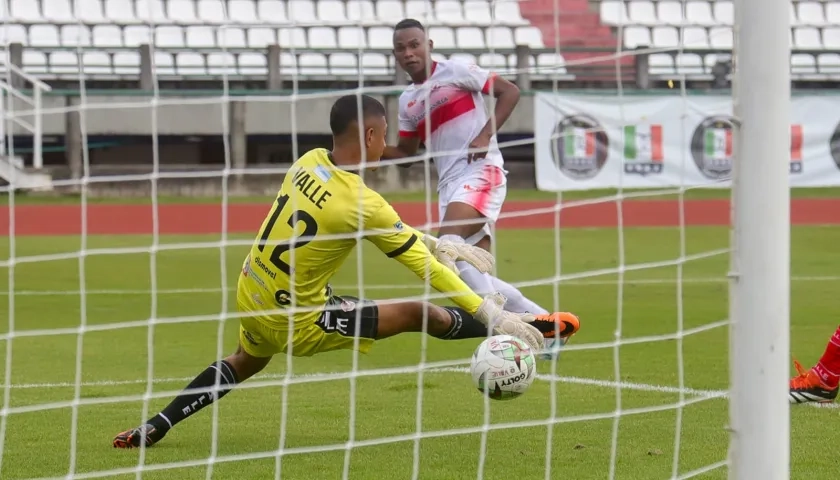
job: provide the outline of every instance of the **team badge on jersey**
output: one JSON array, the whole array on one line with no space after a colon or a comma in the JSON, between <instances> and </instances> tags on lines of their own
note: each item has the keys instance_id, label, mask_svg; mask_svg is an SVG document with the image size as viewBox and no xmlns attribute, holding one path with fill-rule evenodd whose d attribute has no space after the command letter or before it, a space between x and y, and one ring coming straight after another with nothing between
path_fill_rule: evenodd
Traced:
<instances>
[{"instance_id":1,"label":"team badge on jersey","mask_svg":"<svg viewBox=\"0 0 840 480\"><path fill-rule=\"evenodd\" d=\"M404 228L404 224L401 222L403 221L398 221L394 224L394 228L398 231L402 231Z\"/></svg>"},{"instance_id":2,"label":"team badge on jersey","mask_svg":"<svg viewBox=\"0 0 840 480\"><path fill-rule=\"evenodd\" d=\"M345 312L349 312L353 311L356 307L356 303L348 300L343 300L340 305L340 309Z\"/></svg>"}]
</instances>

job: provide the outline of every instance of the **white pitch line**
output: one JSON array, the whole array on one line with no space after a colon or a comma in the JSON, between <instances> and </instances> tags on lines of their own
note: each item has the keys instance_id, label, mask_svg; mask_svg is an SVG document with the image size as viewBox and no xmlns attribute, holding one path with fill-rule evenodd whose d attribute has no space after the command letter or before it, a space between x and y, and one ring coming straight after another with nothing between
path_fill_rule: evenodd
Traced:
<instances>
[{"instance_id":1,"label":"white pitch line","mask_svg":"<svg viewBox=\"0 0 840 480\"><path fill-rule=\"evenodd\" d=\"M85 295L149 295L153 293L160 295L169 295L215 293L219 293L223 290L219 288L181 288L179 289L159 289L155 291L148 289L98 289L84 290ZM13 292L15 296L76 296L82 294L81 290L22 290ZM650 285L677 284L679 279L673 278L625 279L624 285ZM614 285L619 284L618 280L563 280L556 282L561 285L584 286ZM792 276L790 280L796 282L821 282L840 281L840 276ZM690 284L727 283L728 279L721 277L691 277L682 279L682 283ZM418 289L424 288L422 284L412 285L375 285L365 285L365 290L385 290ZM334 290L350 290L357 289L359 285L333 285ZM0 297L10 295L6 289L0 292ZM227 291L234 291L236 287L230 287ZM555 282L547 282L547 286Z\"/></svg>"},{"instance_id":2,"label":"white pitch line","mask_svg":"<svg viewBox=\"0 0 840 480\"><path fill-rule=\"evenodd\" d=\"M677 394L682 393L687 396L709 399L728 399L729 393L725 390L682 388L671 386L629 382L619 382L607 380L569 376L538 374L536 378L542 381L563 383L613 389L669 394ZM145 385L147 380L99 380L80 383L82 387L103 387L133 385ZM57 382L53 383L29 383L11 385L11 389L40 389L73 388L76 384L69 382ZM293 378L308 378L315 379L322 377L326 380L337 380L336 376L347 375L351 372L340 372L324 373L294 374ZM469 373L469 369L465 367L443 367L425 370L426 373ZM191 381L194 377L153 378L153 383L157 384L170 383L182 383ZM266 374L253 377L255 381L280 380L286 378L285 374ZM832 403L828 404L805 404L812 407L835 409L840 408L840 404ZM405 372L407 374L416 372Z\"/></svg>"}]
</instances>

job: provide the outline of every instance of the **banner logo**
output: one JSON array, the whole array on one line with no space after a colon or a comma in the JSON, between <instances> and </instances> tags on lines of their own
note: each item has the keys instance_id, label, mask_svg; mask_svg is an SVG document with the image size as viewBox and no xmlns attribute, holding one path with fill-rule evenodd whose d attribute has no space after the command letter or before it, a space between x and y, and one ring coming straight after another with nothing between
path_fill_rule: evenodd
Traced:
<instances>
[{"instance_id":1,"label":"banner logo","mask_svg":"<svg viewBox=\"0 0 840 480\"><path fill-rule=\"evenodd\" d=\"M835 128L835 129L830 139L829 147L831 156L834 162L838 169L840 169L840 123Z\"/></svg>"},{"instance_id":2,"label":"banner logo","mask_svg":"<svg viewBox=\"0 0 840 480\"><path fill-rule=\"evenodd\" d=\"M556 166L568 177L577 180L591 179L599 173L606 162L609 140L599 123L593 118L587 115L572 115L564 118L555 128L551 148L552 156Z\"/></svg>"},{"instance_id":3,"label":"banner logo","mask_svg":"<svg viewBox=\"0 0 840 480\"><path fill-rule=\"evenodd\" d=\"M698 170L706 177L713 180L720 180L730 176L732 167L733 147L732 138L733 128L732 117L727 115L720 115L706 118L695 130L691 142L691 153Z\"/></svg>"},{"instance_id":4,"label":"banner logo","mask_svg":"<svg viewBox=\"0 0 840 480\"><path fill-rule=\"evenodd\" d=\"M662 126L657 124L640 124L624 126L624 171L628 174L638 174L644 176L650 174L661 174L664 166L664 159Z\"/></svg>"}]
</instances>

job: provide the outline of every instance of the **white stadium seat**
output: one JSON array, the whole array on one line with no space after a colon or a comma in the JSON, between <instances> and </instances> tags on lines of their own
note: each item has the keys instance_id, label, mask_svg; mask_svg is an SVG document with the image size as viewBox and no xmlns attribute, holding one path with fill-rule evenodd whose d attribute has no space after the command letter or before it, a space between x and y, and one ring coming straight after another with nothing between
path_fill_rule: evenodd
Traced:
<instances>
[{"instance_id":1,"label":"white stadium seat","mask_svg":"<svg viewBox=\"0 0 840 480\"><path fill-rule=\"evenodd\" d=\"M253 24L258 22L257 10L254 1L250 0L230 0L228 3L228 16L232 22L241 23L248 23Z\"/></svg>"},{"instance_id":2,"label":"white stadium seat","mask_svg":"<svg viewBox=\"0 0 840 480\"><path fill-rule=\"evenodd\" d=\"M670 0L664 0L657 3L657 16L659 23L670 25L681 25L686 22L683 12L683 3L678 1Z\"/></svg>"},{"instance_id":3,"label":"white stadium seat","mask_svg":"<svg viewBox=\"0 0 840 480\"><path fill-rule=\"evenodd\" d=\"M79 63L79 60L76 52L58 51L50 53L49 57L50 71L57 74L73 74L78 75L82 67Z\"/></svg>"},{"instance_id":4,"label":"white stadium seat","mask_svg":"<svg viewBox=\"0 0 840 480\"><path fill-rule=\"evenodd\" d=\"M111 56L104 52L84 52L82 59L83 72L87 75L111 75L113 72Z\"/></svg>"},{"instance_id":5,"label":"white stadium seat","mask_svg":"<svg viewBox=\"0 0 840 480\"><path fill-rule=\"evenodd\" d=\"M338 76L359 75L357 54L349 53L332 53L328 59L330 74Z\"/></svg>"},{"instance_id":6,"label":"white stadium seat","mask_svg":"<svg viewBox=\"0 0 840 480\"><path fill-rule=\"evenodd\" d=\"M308 29L308 42L309 48L337 48L337 41L335 29L331 27L313 27Z\"/></svg>"},{"instance_id":7,"label":"white stadium seat","mask_svg":"<svg viewBox=\"0 0 840 480\"><path fill-rule=\"evenodd\" d=\"M793 38L794 42L792 46L795 48L808 49L819 49L824 47L821 39L819 30L812 27L799 27L794 29L794 34Z\"/></svg>"},{"instance_id":8,"label":"white stadium seat","mask_svg":"<svg viewBox=\"0 0 840 480\"><path fill-rule=\"evenodd\" d=\"M96 24L106 22L104 16L102 3L98 0L75 0L75 12L77 18L86 23Z\"/></svg>"},{"instance_id":9,"label":"white stadium seat","mask_svg":"<svg viewBox=\"0 0 840 480\"><path fill-rule=\"evenodd\" d=\"M454 31L448 27L430 27L428 30L428 37L433 41L436 48L451 49L456 48L456 44Z\"/></svg>"},{"instance_id":10,"label":"white stadium seat","mask_svg":"<svg viewBox=\"0 0 840 480\"><path fill-rule=\"evenodd\" d=\"M673 57L668 54L652 54L648 57L649 67L649 73L659 75L674 74L674 64Z\"/></svg>"},{"instance_id":11,"label":"white stadium seat","mask_svg":"<svg viewBox=\"0 0 840 480\"><path fill-rule=\"evenodd\" d=\"M709 30L709 39L711 48L726 49L733 49L733 35L731 27L714 27Z\"/></svg>"},{"instance_id":12,"label":"white stadium seat","mask_svg":"<svg viewBox=\"0 0 840 480\"><path fill-rule=\"evenodd\" d=\"M153 30L149 27L145 25L135 25L133 26L128 26L123 29L123 39L125 47L137 47L140 45L153 43ZM94 28L94 37L96 42L97 32L99 26ZM101 26L103 28L113 26ZM103 33L104 36L107 33Z\"/></svg>"},{"instance_id":13,"label":"white stadium seat","mask_svg":"<svg viewBox=\"0 0 840 480\"><path fill-rule=\"evenodd\" d=\"M24 23L42 22L43 20L37 1L29 0L11 0L10 5L10 14L11 20Z\"/></svg>"},{"instance_id":14,"label":"white stadium seat","mask_svg":"<svg viewBox=\"0 0 840 480\"><path fill-rule=\"evenodd\" d=\"M287 50L292 49L304 49L308 48L306 32L305 28L295 27L291 27L289 28L284 28L278 29L277 35L279 44L282 48Z\"/></svg>"},{"instance_id":15,"label":"white stadium seat","mask_svg":"<svg viewBox=\"0 0 840 480\"><path fill-rule=\"evenodd\" d=\"M329 74L327 58L323 55L318 53L301 53L298 58L298 71L300 75L311 76L325 76Z\"/></svg>"},{"instance_id":16,"label":"white stadium seat","mask_svg":"<svg viewBox=\"0 0 840 480\"><path fill-rule=\"evenodd\" d=\"M493 15L497 22L508 25L515 26L522 26L527 25L530 23L522 17L518 0L497 0L493 5Z\"/></svg>"},{"instance_id":17,"label":"white stadium seat","mask_svg":"<svg viewBox=\"0 0 840 480\"><path fill-rule=\"evenodd\" d=\"M651 47L651 41L650 30L646 27L629 26L623 28L624 36L624 46L629 49L634 49L640 47Z\"/></svg>"},{"instance_id":18,"label":"white stadium seat","mask_svg":"<svg viewBox=\"0 0 840 480\"><path fill-rule=\"evenodd\" d=\"M681 53L676 55L675 60L676 74L692 75L703 74L703 60L699 55L688 53Z\"/></svg>"},{"instance_id":19,"label":"white stadium seat","mask_svg":"<svg viewBox=\"0 0 840 480\"><path fill-rule=\"evenodd\" d=\"M718 0L718 1L713 2L714 8L714 17L718 25L732 25L734 21L733 3L729 1Z\"/></svg>"},{"instance_id":20,"label":"white stadium seat","mask_svg":"<svg viewBox=\"0 0 840 480\"><path fill-rule=\"evenodd\" d=\"M70 0L42 0L43 12L43 17L47 22L62 23L67 23L75 21L75 18Z\"/></svg>"},{"instance_id":21,"label":"white stadium seat","mask_svg":"<svg viewBox=\"0 0 840 480\"><path fill-rule=\"evenodd\" d=\"M716 22L712 15L711 4L705 1L689 1L685 3L686 10L685 15L688 24L706 26L711 26L716 25Z\"/></svg>"},{"instance_id":22,"label":"white stadium seat","mask_svg":"<svg viewBox=\"0 0 840 480\"><path fill-rule=\"evenodd\" d=\"M178 26L173 26L157 26L155 30L155 46L159 47L182 48L185 46L184 40L184 33L182 27Z\"/></svg>"},{"instance_id":23,"label":"white stadium seat","mask_svg":"<svg viewBox=\"0 0 840 480\"><path fill-rule=\"evenodd\" d=\"M823 72L836 73L834 74L840 73L840 54L834 53L827 53L823 54L820 54L817 60L818 68Z\"/></svg>"},{"instance_id":24,"label":"white stadium seat","mask_svg":"<svg viewBox=\"0 0 840 480\"><path fill-rule=\"evenodd\" d=\"M352 27L346 26L337 28L337 39L339 48L355 50L361 48L366 48L367 42L365 31L362 27L354 26Z\"/></svg>"},{"instance_id":25,"label":"white stadium seat","mask_svg":"<svg viewBox=\"0 0 840 480\"><path fill-rule=\"evenodd\" d=\"M490 25L494 23L491 14L490 3L487 1L482 1L466 0L463 5L464 17L468 23L479 25Z\"/></svg>"},{"instance_id":26,"label":"white stadium seat","mask_svg":"<svg viewBox=\"0 0 840 480\"><path fill-rule=\"evenodd\" d=\"M81 25L65 25L60 28L61 46L71 47L80 46L86 47L91 45L91 33L87 26ZM117 38L117 46L121 46L121 39Z\"/></svg>"},{"instance_id":27,"label":"white stadium seat","mask_svg":"<svg viewBox=\"0 0 840 480\"><path fill-rule=\"evenodd\" d=\"M209 75L229 76L238 75L236 60L235 56L233 54L225 52L214 52L208 54L206 59L207 67L207 71Z\"/></svg>"},{"instance_id":28,"label":"white stadium seat","mask_svg":"<svg viewBox=\"0 0 840 480\"><path fill-rule=\"evenodd\" d=\"M652 28L652 45L657 48L676 48L680 46L680 40L678 32L675 27L665 26L660 26Z\"/></svg>"},{"instance_id":29,"label":"white stadium seat","mask_svg":"<svg viewBox=\"0 0 840 480\"><path fill-rule=\"evenodd\" d=\"M39 47L52 47L61 45L60 44L58 27L54 25L34 25L29 28L29 41L28 45Z\"/></svg>"},{"instance_id":30,"label":"white stadium seat","mask_svg":"<svg viewBox=\"0 0 840 480\"><path fill-rule=\"evenodd\" d=\"M238 68L241 75L265 75L267 72L267 60L266 56L258 53L242 53L237 56L238 64Z\"/></svg>"},{"instance_id":31,"label":"white stadium seat","mask_svg":"<svg viewBox=\"0 0 840 480\"><path fill-rule=\"evenodd\" d=\"M381 22L392 25L397 23L406 16L402 1L394 0L378 0L376 3L376 9L377 17Z\"/></svg>"},{"instance_id":32,"label":"white stadium seat","mask_svg":"<svg viewBox=\"0 0 840 480\"><path fill-rule=\"evenodd\" d=\"M115 25L97 25L93 27L92 35L93 37L93 44L98 47L119 47L124 46L135 47L143 43L149 44L148 29L142 26L138 26L126 27L125 30ZM124 42L124 35L127 37L130 33L135 31L135 29L146 29L146 35L143 42Z\"/></svg>"},{"instance_id":33,"label":"white stadium seat","mask_svg":"<svg viewBox=\"0 0 840 480\"><path fill-rule=\"evenodd\" d=\"M247 48L248 44L246 38L245 30L240 27L226 27L218 30L217 33L219 46L225 48Z\"/></svg>"},{"instance_id":34,"label":"white stadium seat","mask_svg":"<svg viewBox=\"0 0 840 480\"><path fill-rule=\"evenodd\" d=\"M832 25L840 25L840 2L833 2L825 4L825 13L826 23Z\"/></svg>"},{"instance_id":35,"label":"white stadium seat","mask_svg":"<svg viewBox=\"0 0 840 480\"><path fill-rule=\"evenodd\" d=\"M536 61L536 65L540 74L548 76L559 75L564 75L567 73L565 65L565 59L561 54L551 53L538 54Z\"/></svg>"},{"instance_id":36,"label":"white stadium seat","mask_svg":"<svg viewBox=\"0 0 840 480\"><path fill-rule=\"evenodd\" d=\"M833 27L831 28L826 28L822 30L822 39L824 48L832 50L836 50L840 49L840 28Z\"/></svg>"},{"instance_id":37,"label":"white stadium seat","mask_svg":"<svg viewBox=\"0 0 840 480\"><path fill-rule=\"evenodd\" d=\"M706 28L702 27L684 27L682 30L682 44L684 49L702 49L709 48L708 34Z\"/></svg>"},{"instance_id":38,"label":"white stadium seat","mask_svg":"<svg viewBox=\"0 0 840 480\"><path fill-rule=\"evenodd\" d=\"M131 0L105 0L104 7L105 16L109 22L118 24L135 23L140 22L135 13L134 4Z\"/></svg>"},{"instance_id":39,"label":"white stadium seat","mask_svg":"<svg viewBox=\"0 0 840 480\"><path fill-rule=\"evenodd\" d=\"M393 30L389 27L371 27L368 32L368 41L370 48L377 49L391 48L393 45L393 38L392 40Z\"/></svg>"},{"instance_id":40,"label":"white stadium seat","mask_svg":"<svg viewBox=\"0 0 840 480\"><path fill-rule=\"evenodd\" d=\"M365 72L372 75L387 75L389 72L388 59L385 55L378 53L365 53L362 57L362 66Z\"/></svg>"},{"instance_id":41,"label":"white stadium seat","mask_svg":"<svg viewBox=\"0 0 840 480\"><path fill-rule=\"evenodd\" d=\"M317 17L319 22L329 24L343 24L347 23L347 17L344 2L337 0L319 0L317 3Z\"/></svg>"},{"instance_id":42,"label":"white stadium seat","mask_svg":"<svg viewBox=\"0 0 840 480\"><path fill-rule=\"evenodd\" d=\"M160 51L154 51L154 59L155 67L154 74L158 76L166 76L175 74L175 66L174 59L171 53Z\"/></svg>"},{"instance_id":43,"label":"white stadium seat","mask_svg":"<svg viewBox=\"0 0 840 480\"><path fill-rule=\"evenodd\" d=\"M204 56L200 54L191 52L180 52L175 55L176 70L178 75L201 75L206 74L206 68Z\"/></svg>"},{"instance_id":44,"label":"white stadium seat","mask_svg":"<svg viewBox=\"0 0 840 480\"><path fill-rule=\"evenodd\" d=\"M118 75L130 75L135 74L139 71L140 61L139 53L134 51L128 51L124 52L115 52L112 59L114 73Z\"/></svg>"},{"instance_id":45,"label":"white stadium seat","mask_svg":"<svg viewBox=\"0 0 840 480\"><path fill-rule=\"evenodd\" d=\"M516 28L514 32L515 44L518 45L526 45L532 48L545 48L545 44L541 32L538 27L528 26L521 26Z\"/></svg>"},{"instance_id":46,"label":"white stadium seat","mask_svg":"<svg viewBox=\"0 0 840 480\"><path fill-rule=\"evenodd\" d=\"M603 0L600 4L600 15L601 21L607 25L622 25L629 22L625 1L621 0Z\"/></svg>"},{"instance_id":47,"label":"white stadium seat","mask_svg":"<svg viewBox=\"0 0 840 480\"><path fill-rule=\"evenodd\" d=\"M459 48L466 49L478 49L485 48L485 41L482 29L475 27L461 27L456 30L456 40Z\"/></svg>"},{"instance_id":48,"label":"white stadium seat","mask_svg":"<svg viewBox=\"0 0 840 480\"><path fill-rule=\"evenodd\" d=\"M628 8L628 12L630 23L637 25L653 26L659 24L653 2L646 0L634 0L629 3Z\"/></svg>"},{"instance_id":49,"label":"white stadium seat","mask_svg":"<svg viewBox=\"0 0 840 480\"><path fill-rule=\"evenodd\" d=\"M793 54L791 57L791 73L794 75L804 75L815 74L817 73L816 60L813 55L805 54Z\"/></svg>"},{"instance_id":50,"label":"white stadium seat","mask_svg":"<svg viewBox=\"0 0 840 480\"><path fill-rule=\"evenodd\" d=\"M28 41L26 28L22 25L7 25L0 29L0 43L6 44L13 43L20 43L24 45L28 45Z\"/></svg>"},{"instance_id":51,"label":"white stadium seat","mask_svg":"<svg viewBox=\"0 0 840 480\"><path fill-rule=\"evenodd\" d=\"M289 18L287 9L285 3L278 0L261 0L257 2L257 14L260 21L269 24L280 24L287 23Z\"/></svg>"},{"instance_id":52,"label":"white stadium seat","mask_svg":"<svg viewBox=\"0 0 840 480\"><path fill-rule=\"evenodd\" d=\"M464 13L462 7L462 2L457 0L440 0L435 3L435 15L441 24L446 25L459 25L467 23L467 21L464 17Z\"/></svg>"},{"instance_id":53,"label":"white stadium seat","mask_svg":"<svg viewBox=\"0 0 840 480\"><path fill-rule=\"evenodd\" d=\"M201 22L210 23L225 23L227 20L226 4L221 0L199 0L197 4L197 17Z\"/></svg>"},{"instance_id":54,"label":"white stadium seat","mask_svg":"<svg viewBox=\"0 0 840 480\"><path fill-rule=\"evenodd\" d=\"M46 54L40 51L24 50L22 60L25 72L32 74L46 73L47 59Z\"/></svg>"},{"instance_id":55,"label":"white stadium seat","mask_svg":"<svg viewBox=\"0 0 840 480\"><path fill-rule=\"evenodd\" d=\"M290 0L287 5L288 17L293 24L300 25L318 25L318 20L315 10L315 6L311 0Z\"/></svg>"},{"instance_id":56,"label":"white stadium seat","mask_svg":"<svg viewBox=\"0 0 840 480\"><path fill-rule=\"evenodd\" d=\"M135 5L136 9L136 15L138 20L143 23L151 23L158 24L168 22L166 11L163 0L137 0Z\"/></svg>"},{"instance_id":57,"label":"white stadium seat","mask_svg":"<svg viewBox=\"0 0 840 480\"><path fill-rule=\"evenodd\" d=\"M189 26L185 28L186 46L190 48L212 48L216 47L216 41L214 29L213 27L205 26Z\"/></svg>"},{"instance_id":58,"label":"white stadium seat","mask_svg":"<svg viewBox=\"0 0 840 480\"><path fill-rule=\"evenodd\" d=\"M170 0L166 2L167 8L167 17L173 22L183 24L195 24L200 23L196 14L195 3L191 0Z\"/></svg>"},{"instance_id":59,"label":"white stadium seat","mask_svg":"<svg viewBox=\"0 0 840 480\"><path fill-rule=\"evenodd\" d=\"M486 69L498 72L508 70L507 60L504 55L496 53L485 53L479 55L478 61L478 65Z\"/></svg>"},{"instance_id":60,"label":"white stadium seat","mask_svg":"<svg viewBox=\"0 0 840 480\"><path fill-rule=\"evenodd\" d=\"M270 45L278 43L278 38L277 31L271 28L265 27L252 27L247 29L247 42L249 48L263 49Z\"/></svg>"},{"instance_id":61,"label":"white stadium seat","mask_svg":"<svg viewBox=\"0 0 840 480\"><path fill-rule=\"evenodd\" d=\"M347 20L351 22L358 22L364 24L370 24L376 21L376 16L374 4L371 0L348 0L346 8L346 12Z\"/></svg>"},{"instance_id":62,"label":"white stadium seat","mask_svg":"<svg viewBox=\"0 0 840 480\"><path fill-rule=\"evenodd\" d=\"M821 26L825 24L826 20L822 3L807 1L809 2L800 2L796 4L797 24L807 26Z\"/></svg>"},{"instance_id":63,"label":"white stadium seat","mask_svg":"<svg viewBox=\"0 0 840 480\"><path fill-rule=\"evenodd\" d=\"M449 58L454 60L458 60L467 63L477 64L477 59L473 54L465 53L453 53Z\"/></svg>"},{"instance_id":64,"label":"white stadium seat","mask_svg":"<svg viewBox=\"0 0 840 480\"><path fill-rule=\"evenodd\" d=\"M485 31L485 39L487 48L505 49L514 48L515 44L514 40L513 33L509 27L493 26L495 27L488 27Z\"/></svg>"},{"instance_id":65,"label":"white stadium seat","mask_svg":"<svg viewBox=\"0 0 840 480\"><path fill-rule=\"evenodd\" d=\"M406 17L417 19L422 23L429 25L438 23L434 13L434 9L430 2L425 1L427 0L406 0L405 5L406 12L405 13Z\"/></svg>"}]
</instances>

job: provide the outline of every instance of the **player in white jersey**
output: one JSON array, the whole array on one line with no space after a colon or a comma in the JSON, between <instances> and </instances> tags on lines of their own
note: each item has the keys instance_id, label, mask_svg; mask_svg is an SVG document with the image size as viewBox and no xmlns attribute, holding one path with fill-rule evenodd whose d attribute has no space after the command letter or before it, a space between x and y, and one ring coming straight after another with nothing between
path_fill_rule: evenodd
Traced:
<instances>
[{"instance_id":1,"label":"player in white jersey","mask_svg":"<svg viewBox=\"0 0 840 480\"><path fill-rule=\"evenodd\" d=\"M495 133L510 116L519 100L519 89L511 82L473 64L452 60L433 61L431 57L433 42L427 36L423 25L415 19L404 19L395 26L393 42L396 61L413 81L399 98L399 144L386 147L382 159L398 159L416 155L421 142L432 155L438 172L438 199L441 222L439 238L463 242L489 250L492 242L490 224L498 219L506 194L506 171ZM557 338L568 339L579 327L579 320L575 315L565 312L550 313L526 297L515 287L489 274L481 272L464 262L456 262L461 277L474 291L487 294L498 291L508 299L504 309L519 313L528 312L565 326L567 330L558 332ZM496 100L493 117L489 117L482 95L493 95ZM546 339L546 348L554 347L555 339Z\"/></svg>"}]
</instances>

